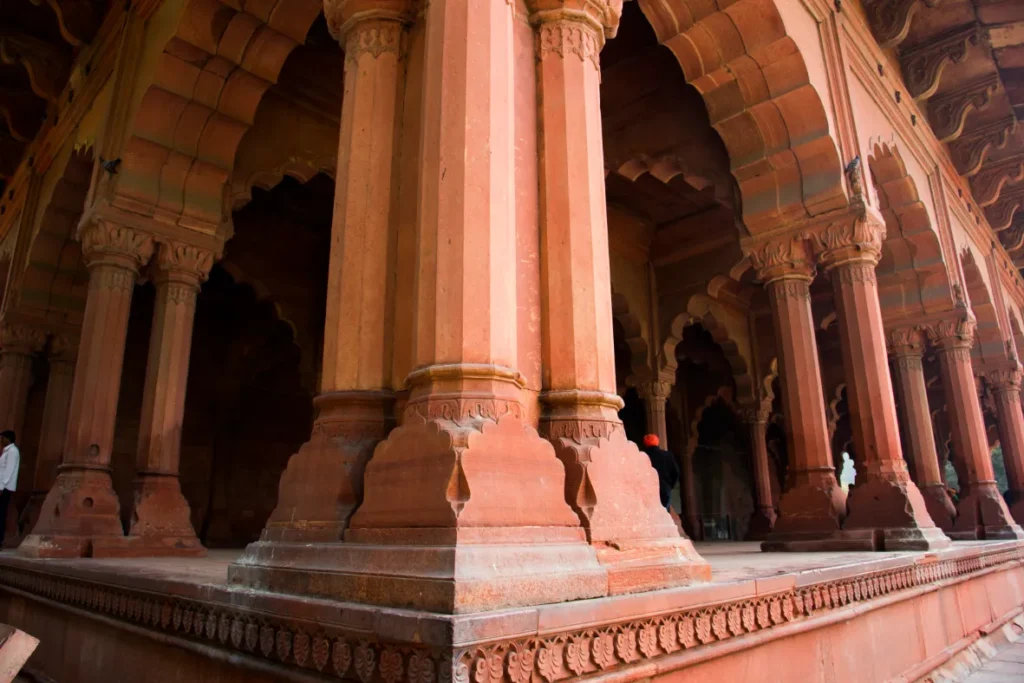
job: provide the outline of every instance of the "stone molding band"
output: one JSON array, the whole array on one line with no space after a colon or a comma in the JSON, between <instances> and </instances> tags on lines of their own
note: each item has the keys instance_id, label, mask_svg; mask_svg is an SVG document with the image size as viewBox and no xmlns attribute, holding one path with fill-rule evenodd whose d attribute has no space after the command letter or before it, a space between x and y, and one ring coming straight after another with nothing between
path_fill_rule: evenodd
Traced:
<instances>
[{"instance_id":1,"label":"stone molding band","mask_svg":"<svg viewBox=\"0 0 1024 683\"><path fill-rule=\"evenodd\" d=\"M13 565L0 566L0 587L12 593L46 601L165 636L178 637L239 656L294 669L296 674L317 672L342 680L393 683L528 683L539 675L546 683L594 674L624 673L633 667L656 663L690 650L700 659L700 648L751 634L784 637L786 627L809 618L829 618L831 612L882 598L899 599L901 595L946 582L968 579L995 569L1008 569L1024 561L1024 546L1001 544L994 548L977 548L938 560L920 559L916 564L869 571L853 576L816 582L772 593L713 604L704 604L628 621L593 625L549 635L510 639L452 648L439 645L381 642L364 630L352 630L320 620L282 617L262 609L231 606L229 590L220 600L173 596L76 577L55 575Z\"/></svg>"}]
</instances>

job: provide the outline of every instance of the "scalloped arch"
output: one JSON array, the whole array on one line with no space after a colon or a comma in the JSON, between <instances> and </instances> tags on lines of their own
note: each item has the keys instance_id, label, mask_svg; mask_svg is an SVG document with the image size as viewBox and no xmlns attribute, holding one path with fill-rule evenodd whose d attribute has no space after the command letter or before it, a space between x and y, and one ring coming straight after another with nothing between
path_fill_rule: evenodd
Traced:
<instances>
[{"instance_id":1,"label":"scalloped arch","mask_svg":"<svg viewBox=\"0 0 1024 683\"><path fill-rule=\"evenodd\" d=\"M927 314L948 308L951 298L951 287L939 237L932 224L927 208L921 198L915 181L910 175L897 147L887 142L876 142L868 159L868 166L878 198L879 207L886 223L887 237L883 247L883 255L877 269L879 280L880 298L884 317L904 317L922 313ZM906 273L913 273L915 277L909 287Z\"/></svg>"},{"instance_id":2,"label":"scalloped arch","mask_svg":"<svg viewBox=\"0 0 1024 683\"><path fill-rule=\"evenodd\" d=\"M277 320L285 324L291 330L292 342L301 352L302 346L299 341L300 337L298 327L287 315L280 303L274 299L270 290L259 280L248 277L242 269L235 263L225 259L217 264L229 275L236 285L247 285L253 290L256 300L260 302L266 302L270 304Z\"/></svg>"},{"instance_id":3,"label":"scalloped arch","mask_svg":"<svg viewBox=\"0 0 1024 683\"><path fill-rule=\"evenodd\" d=\"M255 187L267 191L271 190L283 181L285 177L289 177L303 184L308 182L321 173L335 180L336 168L336 155L332 154L311 162L299 160L290 161L275 168L256 172L247 177L243 184L233 186L230 200L230 207L233 212L241 209L252 200L252 192Z\"/></svg>"},{"instance_id":4,"label":"scalloped arch","mask_svg":"<svg viewBox=\"0 0 1024 683\"><path fill-rule=\"evenodd\" d=\"M703 97L712 124L726 147L742 199L744 223L753 235L781 224L847 206L842 167L821 98L813 86L799 46L787 33L775 0L639 0L641 9L653 27L660 43L673 53L687 80Z\"/></svg>"},{"instance_id":5,"label":"scalloped arch","mask_svg":"<svg viewBox=\"0 0 1024 683\"><path fill-rule=\"evenodd\" d=\"M662 345L659 374L671 377L674 381L678 367L676 356L676 348L682 341L685 328L694 324L701 324L711 335L714 340L722 349L731 369L736 388L735 398L736 402L749 402L755 399L754 379L751 374L749 364L733 334L714 312L720 304L706 294L696 294L689 299L687 310L675 316L669 326L666 338Z\"/></svg>"},{"instance_id":6,"label":"scalloped arch","mask_svg":"<svg viewBox=\"0 0 1024 683\"><path fill-rule=\"evenodd\" d=\"M649 344L643 333L642 325L636 315L631 312L626 296L613 290L612 295L612 317L622 325L625 336L625 341L630 350L630 358L631 378L635 381L646 381L653 373L648 366L649 352ZM618 382L621 386L628 383L628 378L623 378Z\"/></svg>"},{"instance_id":7,"label":"scalloped arch","mask_svg":"<svg viewBox=\"0 0 1024 683\"><path fill-rule=\"evenodd\" d=\"M977 320L976 342L972 354L984 360L997 360L1005 358L1005 347L995 304L973 252L969 247L965 246L961 251L960 258L969 304Z\"/></svg>"},{"instance_id":8,"label":"scalloped arch","mask_svg":"<svg viewBox=\"0 0 1024 683\"><path fill-rule=\"evenodd\" d=\"M217 231L230 207L225 186L230 177L239 143L252 124L258 107L266 91L275 84L286 59L303 41L321 10L320 0L273 0L237 3L229 0L190 0L181 14L176 30L159 57L152 82L145 90L126 145L112 204L121 208L206 232Z\"/></svg>"},{"instance_id":9,"label":"scalloped arch","mask_svg":"<svg viewBox=\"0 0 1024 683\"><path fill-rule=\"evenodd\" d=\"M84 147L70 152L65 158L63 169L56 163L50 171L60 174L37 221L37 226L26 226L35 233L27 237L24 255L15 254L12 276L8 285L9 297L4 304L5 311L12 306L21 314L80 326L89 285L80 243L74 237L89 192L94 164L92 148Z\"/></svg>"}]
</instances>

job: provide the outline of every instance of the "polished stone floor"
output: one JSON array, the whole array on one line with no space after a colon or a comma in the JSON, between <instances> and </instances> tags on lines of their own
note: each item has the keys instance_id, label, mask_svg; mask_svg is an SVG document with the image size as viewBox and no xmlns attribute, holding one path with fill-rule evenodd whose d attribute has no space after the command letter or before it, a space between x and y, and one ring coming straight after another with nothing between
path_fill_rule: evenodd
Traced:
<instances>
[{"instance_id":1,"label":"polished stone floor","mask_svg":"<svg viewBox=\"0 0 1024 683\"><path fill-rule=\"evenodd\" d=\"M1024 681L1024 639L1022 641L1010 644L1002 649L979 669L964 679L964 683L1019 683Z\"/></svg>"}]
</instances>

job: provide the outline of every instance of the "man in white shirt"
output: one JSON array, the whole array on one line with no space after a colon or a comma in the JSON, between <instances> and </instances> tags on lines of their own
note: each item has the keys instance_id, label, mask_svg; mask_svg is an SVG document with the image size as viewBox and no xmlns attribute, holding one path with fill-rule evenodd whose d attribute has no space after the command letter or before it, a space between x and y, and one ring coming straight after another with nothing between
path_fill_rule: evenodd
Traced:
<instances>
[{"instance_id":1,"label":"man in white shirt","mask_svg":"<svg viewBox=\"0 0 1024 683\"><path fill-rule=\"evenodd\" d=\"M0 432L0 446L2 450L0 454L0 548L2 548L5 534L8 509L11 503L11 499L16 488L20 462L20 452L15 443L16 439L15 432L8 430Z\"/></svg>"}]
</instances>

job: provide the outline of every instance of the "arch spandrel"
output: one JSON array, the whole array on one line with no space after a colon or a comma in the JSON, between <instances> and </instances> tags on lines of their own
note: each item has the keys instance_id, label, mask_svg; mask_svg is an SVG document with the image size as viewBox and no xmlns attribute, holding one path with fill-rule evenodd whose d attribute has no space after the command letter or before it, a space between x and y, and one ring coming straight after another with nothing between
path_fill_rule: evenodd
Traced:
<instances>
[{"instance_id":1,"label":"arch spandrel","mask_svg":"<svg viewBox=\"0 0 1024 683\"><path fill-rule=\"evenodd\" d=\"M140 103L129 124L121 167L113 182L111 204L116 207L203 232L215 233L227 212L225 185L231 176L239 143L253 124L260 101L276 80L290 53L301 44L322 8L318 0L276 0L238 3L216 0L190 0L157 15L161 21L173 23L173 32L155 62L151 78L139 84Z\"/></svg>"},{"instance_id":2,"label":"arch spandrel","mask_svg":"<svg viewBox=\"0 0 1024 683\"><path fill-rule=\"evenodd\" d=\"M712 125L720 135L728 151L733 174L739 186L745 224L752 234L759 234L779 225L843 207L848 203L843 184L842 166L822 99L812 84L799 46L787 33L775 0L744 0L714 3L707 0L640 0L640 6L656 32L659 42L673 52L686 78L702 94Z\"/></svg>"}]
</instances>

